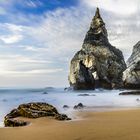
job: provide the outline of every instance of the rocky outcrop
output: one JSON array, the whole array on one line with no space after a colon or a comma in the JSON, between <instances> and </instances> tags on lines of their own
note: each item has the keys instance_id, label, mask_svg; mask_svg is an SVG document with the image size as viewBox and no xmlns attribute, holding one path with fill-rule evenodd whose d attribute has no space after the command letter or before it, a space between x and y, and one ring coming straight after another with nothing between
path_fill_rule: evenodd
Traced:
<instances>
[{"instance_id":1,"label":"rocky outcrop","mask_svg":"<svg viewBox=\"0 0 140 140\"><path fill-rule=\"evenodd\" d=\"M29 104L25 104L19 105L20 106L16 109L13 109L10 113L5 116L4 121L5 126L8 127L6 126L12 127L19 126L23 126L27 125L27 122L16 119L14 118L21 117L34 118L38 118L43 117L50 116L58 120L70 120L70 118L69 118L64 114L59 114L56 108L51 105L50 105L46 103L27 103Z\"/></svg>"},{"instance_id":2,"label":"rocky outcrop","mask_svg":"<svg viewBox=\"0 0 140 140\"><path fill-rule=\"evenodd\" d=\"M123 92L118 95L140 95L140 91L131 91L127 92Z\"/></svg>"},{"instance_id":3,"label":"rocky outcrop","mask_svg":"<svg viewBox=\"0 0 140 140\"><path fill-rule=\"evenodd\" d=\"M107 88L109 89L122 87L123 83L122 78L123 72L126 68L126 65L124 61L124 58L121 51L117 49L110 44L108 40L108 36L107 31L105 27L105 24L99 13L99 9L97 7L96 13L91 23L90 29L87 33L81 50L77 52L71 61L70 67L69 82L71 86L75 89L92 89L100 87L103 88Z\"/></svg>"},{"instance_id":4,"label":"rocky outcrop","mask_svg":"<svg viewBox=\"0 0 140 140\"><path fill-rule=\"evenodd\" d=\"M138 88L140 89L140 41L134 46L132 54L128 60L127 63L127 68L124 72L124 77L123 75L124 82L124 86L127 88L135 89Z\"/></svg>"}]
</instances>

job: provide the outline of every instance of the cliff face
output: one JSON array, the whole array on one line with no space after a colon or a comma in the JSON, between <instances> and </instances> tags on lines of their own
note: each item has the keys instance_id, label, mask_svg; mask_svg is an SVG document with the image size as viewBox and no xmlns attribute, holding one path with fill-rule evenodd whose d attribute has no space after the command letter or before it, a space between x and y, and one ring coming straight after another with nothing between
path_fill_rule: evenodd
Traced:
<instances>
[{"instance_id":1,"label":"cliff face","mask_svg":"<svg viewBox=\"0 0 140 140\"><path fill-rule=\"evenodd\" d=\"M133 47L133 51L132 54L128 60L127 63L127 68L124 72L124 77L123 75L124 83L125 87L128 88L135 88L133 89L138 88L140 89L140 41Z\"/></svg>"},{"instance_id":2,"label":"cliff face","mask_svg":"<svg viewBox=\"0 0 140 140\"><path fill-rule=\"evenodd\" d=\"M75 89L92 89L100 87L105 88L110 88L108 89L122 87L123 82L122 81L122 76L123 72L126 68L126 65L121 51L117 49L110 44L108 40L108 36L104 21L103 20L100 15L99 9L97 8L95 15L91 23L90 29L87 33L81 50L77 52L71 61L70 67L69 82L71 86Z\"/></svg>"}]
</instances>

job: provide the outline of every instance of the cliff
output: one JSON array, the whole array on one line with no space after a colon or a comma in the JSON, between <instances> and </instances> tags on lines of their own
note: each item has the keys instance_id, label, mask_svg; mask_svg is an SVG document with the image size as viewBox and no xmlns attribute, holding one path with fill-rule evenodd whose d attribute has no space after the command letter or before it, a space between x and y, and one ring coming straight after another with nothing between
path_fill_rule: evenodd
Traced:
<instances>
[{"instance_id":1,"label":"cliff","mask_svg":"<svg viewBox=\"0 0 140 140\"><path fill-rule=\"evenodd\" d=\"M133 47L133 51L130 57L127 62L127 68L124 72L124 76L123 77L124 81L124 85L126 88L130 88L134 89L139 88L140 90L140 41Z\"/></svg>"},{"instance_id":2,"label":"cliff","mask_svg":"<svg viewBox=\"0 0 140 140\"><path fill-rule=\"evenodd\" d=\"M101 88L105 88L109 89L122 87L123 83L122 78L123 72L126 68L126 66L123 55L121 51L110 44L108 40L108 36L104 21L103 20L100 14L99 8L97 8L94 18L93 18L88 32L87 33L82 46L82 49L75 54L71 61L70 67L69 80L70 86L74 88L75 89L90 89Z\"/></svg>"}]
</instances>

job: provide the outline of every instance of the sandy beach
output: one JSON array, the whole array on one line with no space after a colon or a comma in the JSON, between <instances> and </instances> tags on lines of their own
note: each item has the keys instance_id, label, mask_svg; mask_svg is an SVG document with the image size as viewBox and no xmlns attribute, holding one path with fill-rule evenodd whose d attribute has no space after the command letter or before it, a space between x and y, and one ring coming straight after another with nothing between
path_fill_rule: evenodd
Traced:
<instances>
[{"instance_id":1,"label":"sandy beach","mask_svg":"<svg viewBox=\"0 0 140 140\"><path fill-rule=\"evenodd\" d=\"M0 128L0 140L119 140L139 140L140 138L140 112L139 108L134 110L123 110L119 111L101 112L82 112L78 114L83 117L83 119L78 121L57 121L50 118L28 119L23 119L31 122L31 124L27 126L23 127L11 128Z\"/></svg>"}]
</instances>

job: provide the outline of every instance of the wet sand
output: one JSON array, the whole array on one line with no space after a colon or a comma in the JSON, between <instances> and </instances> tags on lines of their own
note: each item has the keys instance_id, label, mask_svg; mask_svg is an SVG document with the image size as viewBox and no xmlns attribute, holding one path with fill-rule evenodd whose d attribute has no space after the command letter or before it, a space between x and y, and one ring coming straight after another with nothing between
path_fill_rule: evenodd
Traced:
<instances>
[{"instance_id":1,"label":"wet sand","mask_svg":"<svg viewBox=\"0 0 140 140\"><path fill-rule=\"evenodd\" d=\"M101 112L82 112L78 114L79 116L83 117L83 119L78 121L57 121L50 118L29 119L25 119L31 122L31 124L27 126L23 127L11 128L0 128L0 140L140 140L140 109L136 109L134 110L123 110L119 111Z\"/></svg>"}]
</instances>

